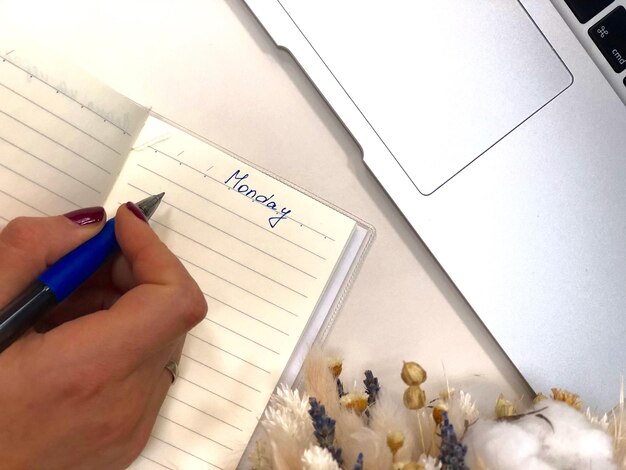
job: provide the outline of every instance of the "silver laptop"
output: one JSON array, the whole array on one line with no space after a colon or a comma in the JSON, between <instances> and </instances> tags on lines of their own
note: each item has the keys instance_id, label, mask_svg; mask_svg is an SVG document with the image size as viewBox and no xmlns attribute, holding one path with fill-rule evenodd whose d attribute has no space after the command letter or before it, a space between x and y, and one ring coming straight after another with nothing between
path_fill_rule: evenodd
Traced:
<instances>
[{"instance_id":1,"label":"silver laptop","mask_svg":"<svg viewBox=\"0 0 626 470\"><path fill-rule=\"evenodd\" d=\"M439 0L427 2L403 0L244 0L274 40L292 54L361 147L367 165L530 385L537 391L557 386L579 392L586 403L605 410L617 403L621 377L626 373L626 28L625 0Z\"/></svg>"}]
</instances>

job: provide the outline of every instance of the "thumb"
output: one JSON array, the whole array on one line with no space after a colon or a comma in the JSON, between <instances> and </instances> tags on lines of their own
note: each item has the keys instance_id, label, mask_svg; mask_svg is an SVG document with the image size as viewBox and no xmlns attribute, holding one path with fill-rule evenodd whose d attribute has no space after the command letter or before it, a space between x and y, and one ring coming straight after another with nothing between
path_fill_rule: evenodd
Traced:
<instances>
[{"instance_id":1,"label":"thumb","mask_svg":"<svg viewBox=\"0 0 626 470\"><path fill-rule=\"evenodd\" d=\"M44 217L20 217L11 221L0 233L0 306L5 304L22 290L49 266L69 252L95 235L101 229L106 218L106 213L102 207L90 207L71 212L62 216Z\"/></svg>"}]
</instances>

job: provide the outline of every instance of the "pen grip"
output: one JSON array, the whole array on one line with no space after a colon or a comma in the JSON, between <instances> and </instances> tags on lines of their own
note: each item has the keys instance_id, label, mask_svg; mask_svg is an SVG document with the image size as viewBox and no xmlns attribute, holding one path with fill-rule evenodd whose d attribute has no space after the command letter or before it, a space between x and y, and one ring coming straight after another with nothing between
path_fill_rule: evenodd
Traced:
<instances>
[{"instance_id":1,"label":"pen grip","mask_svg":"<svg viewBox=\"0 0 626 470\"><path fill-rule=\"evenodd\" d=\"M58 302L62 301L102 266L110 254L119 249L115 236L115 219L110 219L98 234L63 257L37 278L53 291Z\"/></svg>"}]
</instances>

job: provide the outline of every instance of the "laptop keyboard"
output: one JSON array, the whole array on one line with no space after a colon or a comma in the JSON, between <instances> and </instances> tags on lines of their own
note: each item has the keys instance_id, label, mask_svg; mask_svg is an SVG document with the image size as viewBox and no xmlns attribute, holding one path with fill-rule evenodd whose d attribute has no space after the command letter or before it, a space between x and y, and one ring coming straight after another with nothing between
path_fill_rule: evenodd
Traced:
<instances>
[{"instance_id":1,"label":"laptop keyboard","mask_svg":"<svg viewBox=\"0 0 626 470\"><path fill-rule=\"evenodd\" d=\"M616 73L620 73L626 69L626 8L620 6L613 10L588 30L589 34L608 62Z\"/></svg>"},{"instance_id":2,"label":"laptop keyboard","mask_svg":"<svg viewBox=\"0 0 626 470\"><path fill-rule=\"evenodd\" d=\"M566 3L572 11L580 23L584 24L596 15L610 4L614 2L614 0L565 0Z\"/></svg>"},{"instance_id":3,"label":"laptop keyboard","mask_svg":"<svg viewBox=\"0 0 626 470\"><path fill-rule=\"evenodd\" d=\"M622 100L626 105L626 76L622 75L626 68L626 2L622 0L552 0L556 7L562 1L565 8L560 8L562 14L583 45L588 51L607 79L611 84Z\"/></svg>"}]
</instances>

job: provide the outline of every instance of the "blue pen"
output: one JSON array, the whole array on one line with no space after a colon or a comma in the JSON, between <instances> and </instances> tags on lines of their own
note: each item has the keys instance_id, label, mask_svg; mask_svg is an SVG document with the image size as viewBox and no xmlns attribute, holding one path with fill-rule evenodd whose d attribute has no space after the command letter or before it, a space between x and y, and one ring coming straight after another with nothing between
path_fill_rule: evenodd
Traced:
<instances>
[{"instance_id":1,"label":"blue pen","mask_svg":"<svg viewBox=\"0 0 626 470\"><path fill-rule=\"evenodd\" d=\"M27 330L31 327L48 311L67 297L103 265L111 254L119 250L119 246L115 237L115 219L110 219L98 234L69 253L51 266L42 274L25 290L16 298L0 310L0 352L5 349ZM137 203L138 207L148 219L152 216L163 198L164 193L155 196L151 196Z\"/></svg>"}]
</instances>

